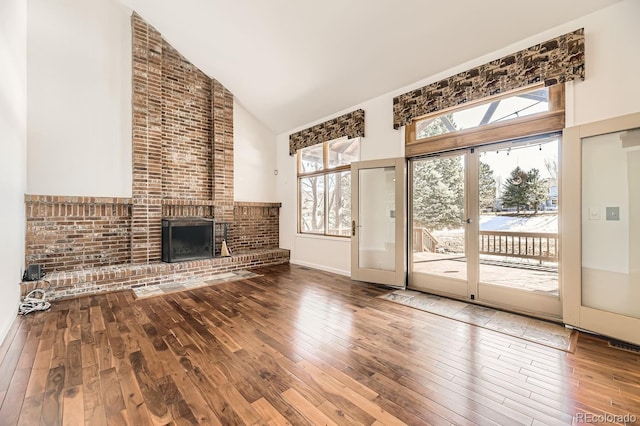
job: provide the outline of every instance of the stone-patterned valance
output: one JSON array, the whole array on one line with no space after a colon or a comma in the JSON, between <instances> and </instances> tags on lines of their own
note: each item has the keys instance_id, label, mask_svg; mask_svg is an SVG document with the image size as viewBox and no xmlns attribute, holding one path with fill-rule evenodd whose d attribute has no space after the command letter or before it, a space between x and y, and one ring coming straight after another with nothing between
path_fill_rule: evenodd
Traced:
<instances>
[{"instance_id":1,"label":"stone-patterned valance","mask_svg":"<svg viewBox=\"0 0 640 426\"><path fill-rule=\"evenodd\" d=\"M393 98L394 129L410 123L413 118L417 117L467 102L480 99L511 90L524 87L539 82L544 82L546 87L578 78L584 80L584 29L582 28L488 63Z\"/></svg>"},{"instance_id":2,"label":"stone-patterned valance","mask_svg":"<svg viewBox=\"0 0 640 426\"><path fill-rule=\"evenodd\" d=\"M294 155L298 150L307 147L320 143L346 136L349 138L364 137L365 133L365 111L359 108L358 110L351 112L292 134L289 136L290 144L290 155Z\"/></svg>"}]
</instances>

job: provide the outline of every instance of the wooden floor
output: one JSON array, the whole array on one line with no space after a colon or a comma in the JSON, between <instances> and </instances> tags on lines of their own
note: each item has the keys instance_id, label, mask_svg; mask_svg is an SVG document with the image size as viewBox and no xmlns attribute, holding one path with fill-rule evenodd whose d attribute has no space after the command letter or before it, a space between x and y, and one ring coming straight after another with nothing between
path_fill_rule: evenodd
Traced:
<instances>
[{"instance_id":1,"label":"wooden floor","mask_svg":"<svg viewBox=\"0 0 640 426\"><path fill-rule=\"evenodd\" d=\"M583 413L640 416L640 356L607 347L607 342L582 334L574 355L375 298L386 290L327 273L289 265L282 265L254 270L265 276L137 301L129 291L56 302L50 312L19 317L0 349L0 424L140 425L151 424L367 424L396 424L565 425L589 419Z\"/></svg>"}]
</instances>

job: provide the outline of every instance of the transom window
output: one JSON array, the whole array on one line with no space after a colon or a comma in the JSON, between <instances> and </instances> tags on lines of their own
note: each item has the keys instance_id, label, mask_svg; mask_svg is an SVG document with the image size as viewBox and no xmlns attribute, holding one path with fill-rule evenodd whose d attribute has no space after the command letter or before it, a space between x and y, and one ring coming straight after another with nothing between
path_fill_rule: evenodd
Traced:
<instances>
[{"instance_id":1,"label":"transom window","mask_svg":"<svg viewBox=\"0 0 640 426\"><path fill-rule=\"evenodd\" d=\"M349 237L351 232L351 179L350 166L351 162L360 160L360 138L348 139L344 137L298 150L297 156L298 164L298 232L303 233Z\"/></svg>"},{"instance_id":2,"label":"transom window","mask_svg":"<svg viewBox=\"0 0 640 426\"><path fill-rule=\"evenodd\" d=\"M508 97L495 99L489 102L454 111L434 117L416 121L416 138L419 139L482 126L549 111L549 92L548 87L522 92Z\"/></svg>"},{"instance_id":3,"label":"transom window","mask_svg":"<svg viewBox=\"0 0 640 426\"><path fill-rule=\"evenodd\" d=\"M545 87L539 84L534 86L480 100L468 105L464 104L442 111L417 118L407 126L405 133L406 153L407 158L436 152L440 152L548 133L562 129L564 125L564 84Z\"/></svg>"}]
</instances>

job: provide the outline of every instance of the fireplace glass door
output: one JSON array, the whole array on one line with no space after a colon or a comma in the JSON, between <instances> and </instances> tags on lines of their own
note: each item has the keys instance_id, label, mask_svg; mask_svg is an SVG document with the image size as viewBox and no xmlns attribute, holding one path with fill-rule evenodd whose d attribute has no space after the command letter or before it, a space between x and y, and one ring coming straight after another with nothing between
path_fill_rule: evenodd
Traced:
<instances>
[{"instance_id":1,"label":"fireplace glass door","mask_svg":"<svg viewBox=\"0 0 640 426\"><path fill-rule=\"evenodd\" d=\"M162 260L169 263L183 261L212 258L214 254L214 221L195 218L180 218L176 219L162 219Z\"/></svg>"}]
</instances>

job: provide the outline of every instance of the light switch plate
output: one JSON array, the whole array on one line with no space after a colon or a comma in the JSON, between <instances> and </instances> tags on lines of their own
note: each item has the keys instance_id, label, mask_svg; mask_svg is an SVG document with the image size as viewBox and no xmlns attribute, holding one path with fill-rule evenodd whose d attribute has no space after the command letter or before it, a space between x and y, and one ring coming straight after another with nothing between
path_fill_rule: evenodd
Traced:
<instances>
[{"instance_id":1,"label":"light switch plate","mask_svg":"<svg viewBox=\"0 0 640 426\"><path fill-rule=\"evenodd\" d=\"M620 219L619 207L606 207L606 220L609 221L619 221Z\"/></svg>"},{"instance_id":2,"label":"light switch plate","mask_svg":"<svg viewBox=\"0 0 640 426\"><path fill-rule=\"evenodd\" d=\"M598 208L589 208L589 220L600 220L600 209Z\"/></svg>"}]
</instances>

